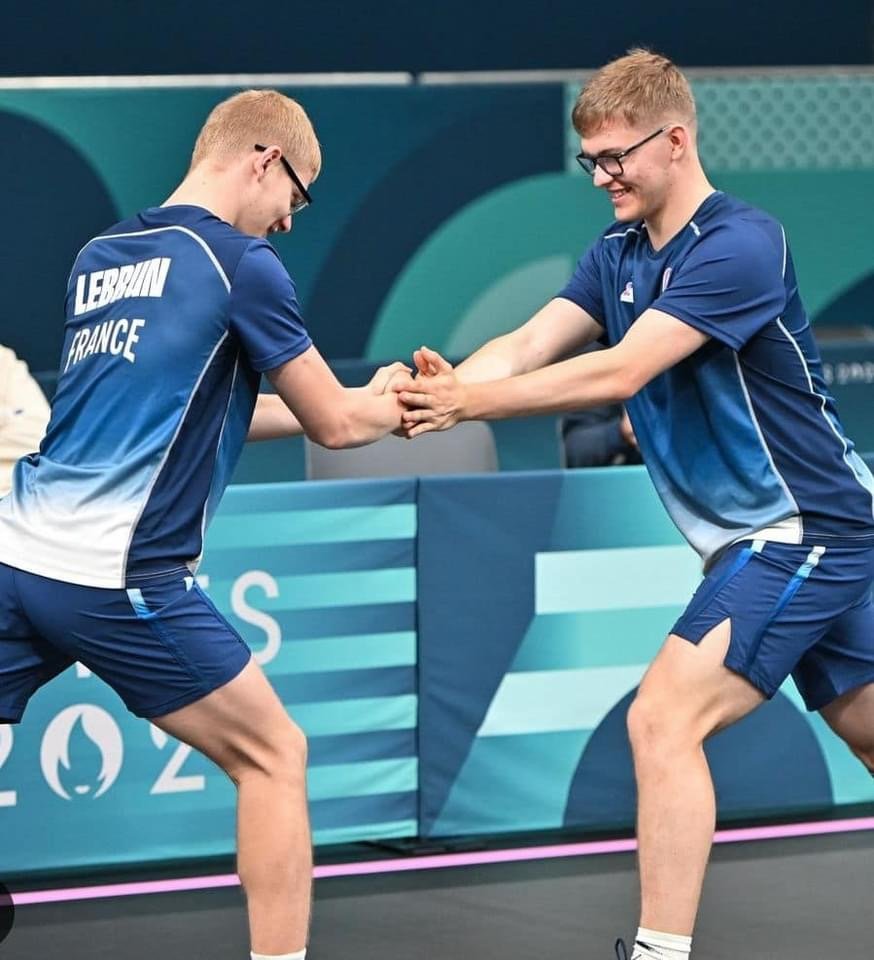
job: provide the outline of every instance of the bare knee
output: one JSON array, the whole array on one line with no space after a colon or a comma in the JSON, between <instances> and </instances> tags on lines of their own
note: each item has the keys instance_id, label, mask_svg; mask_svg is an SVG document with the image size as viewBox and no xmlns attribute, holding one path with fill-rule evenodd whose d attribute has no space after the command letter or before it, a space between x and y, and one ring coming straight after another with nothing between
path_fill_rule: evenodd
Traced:
<instances>
[{"instance_id":1,"label":"bare knee","mask_svg":"<svg viewBox=\"0 0 874 960\"><path fill-rule=\"evenodd\" d=\"M296 787L305 786L307 755L307 741L302 729L287 716L284 721L267 730L259 731L259 738L247 738L230 752L229 761L224 767L229 777L238 784L248 776L266 776Z\"/></svg>"},{"instance_id":2,"label":"bare knee","mask_svg":"<svg viewBox=\"0 0 874 960\"><path fill-rule=\"evenodd\" d=\"M627 727L632 750L636 761L669 756L684 748L700 746L704 738L698 735L691 717L684 716L661 697L639 693L630 706L627 717Z\"/></svg>"}]
</instances>

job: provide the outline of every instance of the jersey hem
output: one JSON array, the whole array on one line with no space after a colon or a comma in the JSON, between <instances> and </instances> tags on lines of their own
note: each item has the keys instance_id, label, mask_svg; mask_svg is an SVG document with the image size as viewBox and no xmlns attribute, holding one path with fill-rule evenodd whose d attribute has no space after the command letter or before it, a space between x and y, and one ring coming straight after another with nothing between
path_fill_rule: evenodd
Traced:
<instances>
[{"instance_id":1,"label":"jersey hem","mask_svg":"<svg viewBox=\"0 0 874 960\"><path fill-rule=\"evenodd\" d=\"M0 551L0 563L32 574L61 582L82 586L112 589L121 589L125 586L122 578L84 574L79 570L72 570L45 563L34 563L9 551Z\"/></svg>"}]
</instances>

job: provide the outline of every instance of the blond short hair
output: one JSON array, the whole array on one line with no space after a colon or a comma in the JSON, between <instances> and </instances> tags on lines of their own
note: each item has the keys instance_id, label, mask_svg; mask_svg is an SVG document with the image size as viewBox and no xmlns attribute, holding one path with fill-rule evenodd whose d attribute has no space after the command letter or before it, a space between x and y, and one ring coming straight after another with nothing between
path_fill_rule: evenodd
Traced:
<instances>
[{"instance_id":1,"label":"blond short hair","mask_svg":"<svg viewBox=\"0 0 874 960\"><path fill-rule=\"evenodd\" d=\"M695 103L689 83L677 66L665 57L642 48L634 48L626 55L607 64L596 73L583 88L577 98L572 114L573 126L581 136L591 135L611 120L619 120L632 127L672 119L694 126L696 119Z\"/></svg>"},{"instance_id":2,"label":"blond short hair","mask_svg":"<svg viewBox=\"0 0 874 960\"><path fill-rule=\"evenodd\" d=\"M192 168L207 158L226 159L252 150L255 144L279 145L293 166L312 170L315 177L321 166L321 151L312 123L301 105L293 99L273 90L248 90L235 95L218 104L209 115L195 142L191 164Z\"/></svg>"}]
</instances>

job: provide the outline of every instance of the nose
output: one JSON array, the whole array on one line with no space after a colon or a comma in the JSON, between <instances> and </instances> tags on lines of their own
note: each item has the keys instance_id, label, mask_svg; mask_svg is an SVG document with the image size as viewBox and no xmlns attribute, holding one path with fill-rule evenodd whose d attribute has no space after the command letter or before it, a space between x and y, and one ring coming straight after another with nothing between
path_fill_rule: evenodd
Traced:
<instances>
[{"instance_id":1,"label":"nose","mask_svg":"<svg viewBox=\"0 0 874 960\"><path fill-rule=\"evenodd\" d=\"M290 213L277 222L277 229L278 231L287 233L291 231L292 225L292 217Z\"/></svg>"},{"instance_id":2,"label":"nose","mask_svg":"<svg viewBox=\"0 0 874 960\"><path fill-rule=\"evenodd\" d=\"M596 166L593 177L593 182L596 187L602 187L606 186L612 182L614 178L603 170L600 166Z\"/></svg>"}]
</instances>

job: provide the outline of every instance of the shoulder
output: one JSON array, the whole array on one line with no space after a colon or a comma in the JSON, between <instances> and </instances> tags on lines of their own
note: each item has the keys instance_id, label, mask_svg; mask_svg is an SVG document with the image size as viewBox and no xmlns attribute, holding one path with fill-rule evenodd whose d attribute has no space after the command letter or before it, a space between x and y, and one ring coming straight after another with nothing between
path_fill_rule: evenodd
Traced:
<instances>
[{"instance_id":1,"label":"shoulder","mask_svg":"<svg viewBox=\"0 0 874 960\"><path fill-rule=\"evenodd\" d=\"M246 243L242 250L239 260L239 264L234 279L245 283L254 282L268 283L272 285L289 286L294 287L290 276L278 254L269 242L262 238L246 237Z\"/></svg>"},{"instance_id":2,"label":"shoulder","mask_svg":"<svg viewBox=\"0 0 874 960\"><path fill-rule=\"evenodd\" d=\"M689 224L699 233L701 247L711 253L718 252L748 261L754 260L779 261L782 265L786 252L786 240L784 228L774 217L764 211L727 194L718 194L713 197L713 202L699 211Z\"/></svg>"},{"instance_id":3,"label":"shoulder","mask_svg":"<svg viewBox=\"0 0 874 960\"><path fill-rule=\"evenodd\" d=\"M300 309L295 285L278 254L265 239L249 237L238 266L231 280L231 298L235 312L257 309L272 309L279 304L297 314Z\"/></svg>"}]
</instances>

